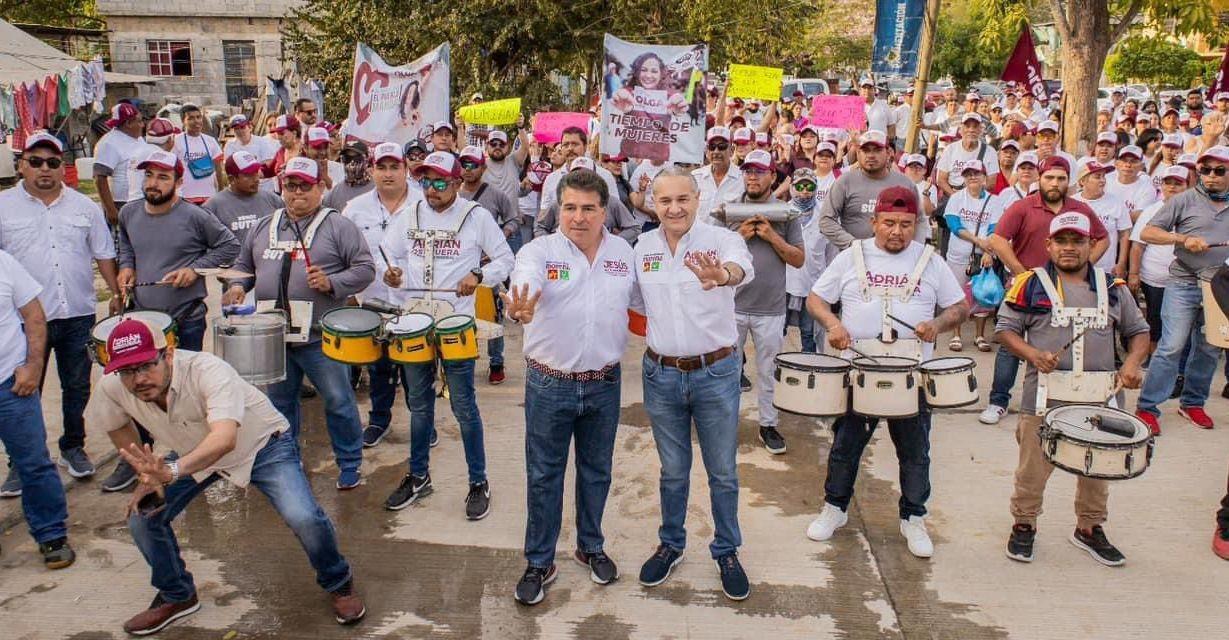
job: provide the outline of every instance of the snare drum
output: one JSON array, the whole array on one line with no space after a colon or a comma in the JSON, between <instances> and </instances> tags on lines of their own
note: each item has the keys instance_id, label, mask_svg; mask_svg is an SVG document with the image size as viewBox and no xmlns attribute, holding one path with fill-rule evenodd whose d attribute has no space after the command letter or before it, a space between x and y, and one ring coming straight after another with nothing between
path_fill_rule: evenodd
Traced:
<instances>
[{"instance_id":1,"label":"snare drum","mask_svg":"<svg viewBox=\"0 0 1229 640\"><path fill-rule=\"evenodd\" d=\"M1229 349L1229 320L1217 302L1213 293L1210 280L1201 279L1202 303L1205 325L1204 330L1207 343L1218 348Z\"/></svg>"},{"instance_id":2,"label":"snare drum","mask_svg":"<svg viewBox=\"0 0 1229 640\"><path fill-rule=\"evenodd\" d=\"M161 312L149 310L136 310L126 312L108 317L96 323L91 330L90 347L89 352L97 363L104 366L108 363L107 342L110 333L121 320L128 318L144 320L153 327L161 329L165 336L168 346L176 346L176 334L177 326L174 320L167 314Z\"/></svg>"},{"instance_id":3,"label":"snare drum","mask_svg":"<svg viewBox=\"0 0 1229 640\"><path fill-rule=\"evenodd\" d=\"M1060 469L1085 477L1110 480L1134 478L1142 474L1149 465L1153 453L1154 439L1145 423L1129 412L1097 405L1067 405L1049 410L1039 431L1042 453L1046 459Z\"/></svg>"},{"instance_id":4,"label":"snare drum","mask_svg":"<svg viewBox=\"0 0 1229 640\"><path fill-rule=\"evenodd\" d=\"M286 376L286 319L281 313L260 313L252 315L236 315L213 318L214 335L213 353L231 365L244 380L254 385L267 385L283 381Z\"/></svg>"},{"instance_id":5,"label":"snare drum","mask_svg":"<svg viewBox=\"0 0 1229 640\"><path fill-rule=\"evenodd\" d=\"M458 361L473 360L478 358L479 352L475 319L471 316L458 314L445 317L435 323L435 336L441 360L448 361Z\"/></svg>"},{"instance_id":6,"label":"snare drum","mask_svg":"<svg viewBox=\"0 0 1229 640\"><path fill-rule=\"evenodd\" d=\"M773 403L774 407L795 414L820 417L828 417L844 415L848 409L850 381L848 373L852 365L848 360L830 355L801 352L780 353L775 359L776 364Z\"/></svg>"},{"instance_id":7,"label":"snare drum","mask_svg":"<svg viewBox=\"0 0 1229 640\"><path fill-rule=\"evenodd\" d=\"M382 345L379 341L381 318L377 312L355 307L341 307L325 313L321 318L322 350L326 357L339 362L354 365L372 364L380 360L383 354Z\"/></svg>"},{"instance_id":8,"label":"snare drum","mask_svg":"<svg viewBox=\"0 0 1229 640\"><path fill-rule=\"evenodd\" d=\"M968 406L977 403L979 399L976 378L973 373L976 364L973 359L966 357L943 357L922 362L918 367L921 377L921 382L927 404L933 408L952 408Z\"/></svg>"},{"instance_id":9,"label":"snare drum","mask_svg":"<svg viewBox=\"0 0 1229 640\"><path fill-rule=\"evenodd\" d=\"M864 416L892 419L913 417L920 413L920 405L916 370L918 363L917 359L895 356L878 356L874 358L857 357L851 362L855 372L853 376L852 407L854 413Z\"/></svg>"},{"instance_id":10,"label":"snare drum","mask_svg":"<svg viewBox=\"0 0 1229 640\"><path fill-rule=\"evenodd\" d=\"M435 358L436 352L430 334L435 321L430 315L422 313L411 313L402 316L386 325L388 344L388 356L391 361L403 364L431 363Z\"/></svg>"}]
</instances>

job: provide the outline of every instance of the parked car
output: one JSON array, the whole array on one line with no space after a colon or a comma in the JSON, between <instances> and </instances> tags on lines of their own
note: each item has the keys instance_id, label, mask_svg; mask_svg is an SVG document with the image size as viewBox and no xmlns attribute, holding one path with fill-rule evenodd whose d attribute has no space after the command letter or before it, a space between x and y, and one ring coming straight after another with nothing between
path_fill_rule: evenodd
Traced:
<instances>
[{"instance_id":1,"label":"parked car","mask_svg":"<svg viewBox=\"0 0 1229 640\"><path fill-rule=\"evenodd\" d=\"M829 86L827 80L816 78L791 78L783 81L782 88L782 100L787 101L793 98L793 94L797 91L801 91L807 99L817 95L825 95L830 93Z\"/></svg>"}]
</instances>

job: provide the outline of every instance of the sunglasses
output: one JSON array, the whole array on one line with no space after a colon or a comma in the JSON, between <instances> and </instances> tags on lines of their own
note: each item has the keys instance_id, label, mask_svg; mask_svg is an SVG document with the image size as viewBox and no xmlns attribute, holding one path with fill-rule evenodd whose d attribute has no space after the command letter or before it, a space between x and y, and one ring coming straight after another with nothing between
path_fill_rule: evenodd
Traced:
<instances>
[{"instance_id":1,"label":"sunglasses","mask_svg":"<svg viewBox=\"0 0 1229 640\"><path fill-rule=\"evenodd\" d=\"M501 148L507 146L505 142L495 140L497 141L488 141L488 146L496 148Z\"/></svg>"},{"instance_id":2,"label":"sunglasses","mask_svg":"<svg viewBox=\"0 0 1229 640\"><path fill-rule=\"evenodd\" d=\"M289 192L307 193L307 192L311 191L314 186L313 184L301 181L290 182L283 182L282 187L284 191Z\"/></svg>"},{"instance_id":3,"label":"sunglasses","mask_svg":"<svg viewBox=\"0 0 1229 640\"><path fill-rule=\"evenodd\" d=\"M1229 167L1222 165L1214 167L1204 165L1198 168L1198 173L1203 176L1214 175L1217 177L1224 177L1229 171Z\"/></svg>"},{"instance_id":4,"label":"sunglasses","mask_svg":"<svg viewBox=\"0 0 1229 640\"><path fill-rule=\"evenodd\" d=\"M715 142L707 144L707 149L711 151L726 151L730 148L730 144L727 142Z\"/></svg>"},{"instance_id":5,"label":"sunglasses","mask_svg":"<svg viewBox=\"0 0 1229 640\"><path fill-rule=\"evenodd\" d=\"M117 371L121 379L130 380L138 375L142 375L150 372L163 360L164 352L159 352L158 356L153 360L134 367L123 368Z\"/></svg>"},{"instance_id":6,"label":"sunglasses","mask_svg":"<svg viewBox=\"0 0 1229 640\"><path fill-rule=\"evenodd\" d=\"M409 161L422 161L426 156L426 154L419 152L415 152L406 155L406 159Z\"/></svg>"},{"instance_id":7,"label":"sunglasses","mask_svg":"<svg viewBox=\"0 0 1229 640\"><path fill-rule=\"evenodd\" d=\"M46 158L38 156L31 156L25 159L31 167L37 169L41 168L45 165L51 170L59 169L63 164L63 159L55 157Z\"/></svg>"},{"instance_id":8,"label":"sunglasses","mask_svg":"<svg viewBox=\"0 0 1229 640\"><path fill-rule=\"evenodd\" d=\"M817 188L814 183L806 182L801 182L793 185L793 189L800 192L814 192Z\"/></svg>"},{"instance_id":9,"label":"sunglasses","mask_svg":"<svg viewBox=\"0 0 1229 640\"><path fill-rule=\"evenodd\" d=\"M465 160L460 162L461 168L465 170L473 170L481 166L481 164L476 162Z\"/></svg>"},{"instance_id":10,"label":"sunglasses","mask_svg":"<svg viewBox=\"0 0 1229 640\"><path fill-rule=\"evenodd\" d=\"M450 182L446 179L433 179L424 177L419 180L420 184L424 190L429 188L439 192L443 192L447 190Z\"/></svg>"}]
</instances>

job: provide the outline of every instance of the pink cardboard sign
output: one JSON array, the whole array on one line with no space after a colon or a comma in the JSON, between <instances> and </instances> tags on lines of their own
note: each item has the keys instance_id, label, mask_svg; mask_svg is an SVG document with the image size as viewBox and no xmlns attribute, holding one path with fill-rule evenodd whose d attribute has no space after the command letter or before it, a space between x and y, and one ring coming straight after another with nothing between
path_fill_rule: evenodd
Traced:
<instances>
[{"instance_id":1,"label":"pink cardboard sign","mask_svg":"<svg viewBox=\"0 0 1229 640\"><path fill-rule=\"evenodd\" d=\"M865 100L861 96L831 95L818 95L813 98L810 115L811 124L820 127L824 127L862 131L866 130L867 124L865 112Z\"/></svg>"},{"instance_id":2,"label":"pink cardboard sign","mask_svg":"<svg viewBox=\"0 0 1229 640\"><path fill-rule=\"evenodd\" d=\"M537 114L533 124L533 135L535 140L540 143L552 144L560 142L563 130L570 127L577 127L584 131L588 134L591 116L587 113L567 112L544 112Z\"/></svg>"}]
</instances>

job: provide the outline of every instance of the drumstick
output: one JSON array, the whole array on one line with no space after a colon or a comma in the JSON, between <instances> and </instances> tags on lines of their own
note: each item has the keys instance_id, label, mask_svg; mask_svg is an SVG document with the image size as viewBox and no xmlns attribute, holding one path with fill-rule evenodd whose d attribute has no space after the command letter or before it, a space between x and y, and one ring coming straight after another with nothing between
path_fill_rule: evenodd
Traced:
<instances>
[{"instance_id":1,"label":"drumstick","mask_svg":"<svg viewBox=\"0 0 1229 640\"><path fill-rule=\"evenodd\" d=\"M889 318L902 325L907 328L916 333L916 327L898 318L891 314L886 314L888 318Z\"/></svg>"},{"instance_id":2,"label":"drumstick","mask_svg":"<svg viewBox=\"0 0 1229 640\"><path fill-rule=\"evenodd\" d=\"M866 354L851 345L849 346L849 350L862 357L873 361L878 362L877 358Z\"/></svg>"},{"instance_id":3,"label":"drumstick","mask_svg":"<svg viewBox=\"0 0 1229 640\"><path fill-rule=\"evenodd\" d=\"M308 251L298 226L294 221L290 221L289 225L297 238L300 246L303 253L306 269L310 270L312 265Z\"/></svg>"},{"instance_id":4,"label":"drumstick","mask_svg":"<svg viewBox=\"0 0 1229 640\"><path fill-rule=\"evenodd\" d=\"M457 289L427 288L403 288L399 290L411 292L429 292L452 293L456 293Z\"/></svg>"},{"instance_id":5,"label":"drumstick","mask_svg":"<svg viewBox=\"0 0 1229 640\"><path fill-rule=\"evenodd\" d=\"M1069 341L1058 350L1055 354L1055 358L1061 357L1062 354L1073 345L1075 341L1082 337L1087 330L1087 327L1085 327Z\"/></svg>"},{"instance_id":6,"label":"drumstick","mask_svg":"<svg viewBox=\"0 0 1229 640\"><path fill-rule=\"evenodd\" d=\"M382 246L383 245L378 245L378 249L381 255L387 266L391 267L393 266L390 260Z\"/></svg>"}]
</instances>

